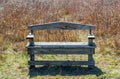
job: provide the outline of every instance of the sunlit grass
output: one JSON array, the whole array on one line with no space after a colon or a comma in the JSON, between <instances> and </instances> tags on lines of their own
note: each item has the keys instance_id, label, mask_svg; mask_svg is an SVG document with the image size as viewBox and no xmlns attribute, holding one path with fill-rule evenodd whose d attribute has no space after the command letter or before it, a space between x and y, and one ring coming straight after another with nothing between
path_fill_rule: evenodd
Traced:
<instances>
[{"instance_id":1,"label":"sunlit grass","mask_svg":"<svg viewBox=\"0 0 120 79\"><path fill-rule=\"evenodd\" d=\"M18 2L18 4L16 0L16 2L10 3L7 4L3 6L3 9L0 9L0 79L29 79L28 72L29 72L27 62L29 57L25 48L26 42L27 44L26 36L28 32L27 26L33 24L38 24L51 22L60 21L66 21L79 23L86 24L91 24L95 25L95 28L94 33L96 37L95 41L97 45L96 52L94 56L96 62L96 66L100 68L103 72L103 74L97 77L96 75L92 75L70 76L63 76L59 75L53 76L48 75L44 76L37 76L31 79L98 79L113 79L111 78L115 79L120 78L120 57L119 59L120 51L120 21L119 23L120 15L120 9L119 4L120 6L120 1L118 0L68 0L70 1L64 0L65 1L57 0L39 0L33 1L33 3L29 2L29 0L26 0L22 2ZM45 30L47 31L40 31L35 32L35 41L87 41L87 36L88 32L86 30L85 32L81 31L51 31ZM38 56L37 55L37 59L46 59L60 60L58 59L65 60L80 60L80 58L85 59L86 59L86 56L84 57L73 55L50 55L48 56L42 55Z\"/></svg>"},{"instance_id":2,"label":"sunlit grass","mask_svg":"<svg viewBox=\"0 0 120 79\"><path fill-rule=\"evenodd\" d=\"M2 53L2 58L5 60L1 61L0 62L0 78L3 79L29 79L28 61L29 57L28 58L27 52L22 51L16 52L14 50L10 49L9 48L6 52ZM54 76L50 75L46 75L42 76L39 75L34 77L31 77L31 79L48 79L46 78L53 79L80 79L78 78L83 79L87 79L85 78L89 79L106 78L104 79L120 78L120 66L119 68L120 63L119 62L120 58L116 58L116 56L114 55L102 55L98 53L97 52L94 56L95 62L96 67L100 68L103 73L102 74L98 76L94 75L86 75L70 76L63 76L59 74ZM47 58L49 59L50 58L54 60L54 59L58 59L56 55L47 56L47 55L43 57L39 56L39 58L43 58L41 59ZM78 59L79 61L80 57L79 59L80 56L76 56L78 58L74 58L76 57L74 56L70 56L71 59L75 60ZM62 60L69 60L69 57L69 56L64 55L66 56L64 57L63 55ZM12 53L8 53L8 51L10 52Z\"/></svg>"}]
</instances>

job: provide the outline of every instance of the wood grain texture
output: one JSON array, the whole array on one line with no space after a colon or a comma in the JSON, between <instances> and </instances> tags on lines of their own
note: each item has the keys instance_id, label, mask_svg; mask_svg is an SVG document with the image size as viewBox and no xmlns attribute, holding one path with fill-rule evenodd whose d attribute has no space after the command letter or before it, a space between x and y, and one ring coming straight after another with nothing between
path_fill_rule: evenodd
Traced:
<instances>
[{"instance_id":1,"label":"wood grain texture","mask_svg":"<svg viewBox=\"0 0 120 79\"><path fill-rule=\"evenodd\" d=\"M92 25L87 25L75 23L65 22L51 22L53 23L40 24L36 25L32 25L27 28L30 30L89 30L92 29L90 30L94 29L94 26Z\"/></svg>"},{"instance_id":2,"label":"wood grain texture","mask_svg":"<svg viewBox=\"0 0 120 79\"><path fill-rule=\"evenodd\" d=\"M49 61L30 61L28 62L30 66L31 65L59 65L66 66L79 65L93 65L93 63L89 61L51 61L47 60Z\"/></svg>"}]
</instances>

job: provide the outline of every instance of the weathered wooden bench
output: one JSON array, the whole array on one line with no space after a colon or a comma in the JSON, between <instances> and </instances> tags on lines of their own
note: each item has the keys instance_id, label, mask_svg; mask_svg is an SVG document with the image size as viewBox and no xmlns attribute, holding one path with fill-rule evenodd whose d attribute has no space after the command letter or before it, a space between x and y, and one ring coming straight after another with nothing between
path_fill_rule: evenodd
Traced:
<instances>
[{"instance_id":1,"label":"weathered wooden bench","mask_svg":"<svg viewBox=\"0 0 120 79\"><path fill-rule=\"evenodd\" d=\"M28 34L27 39L29 39L29 42L26 47L27 47L28 51L28 53L30 56L30 60L28 62L29 66L30 64L30 69L33 68L35 68L35 65L60 65L64 66L77 65L77 66L80 65L88 65L89 68L93 67L95 62L94 63L93 55L95 52L96 45L95 44L93 41L93 40L95 37L92 33L93 28L94 30L94 26L90 25L86 25L74 23L62 22L53 22L55 23L50 23L38 25L33 25L28 27L28 28L30 31L29 36ZM89 42L34 42L34 36L33 31L36 30L89 30L88 41ZM88 61L49 61L51 60L45 61L35 61L35 54L88 54Z\"/></svg>"}]
</instances>

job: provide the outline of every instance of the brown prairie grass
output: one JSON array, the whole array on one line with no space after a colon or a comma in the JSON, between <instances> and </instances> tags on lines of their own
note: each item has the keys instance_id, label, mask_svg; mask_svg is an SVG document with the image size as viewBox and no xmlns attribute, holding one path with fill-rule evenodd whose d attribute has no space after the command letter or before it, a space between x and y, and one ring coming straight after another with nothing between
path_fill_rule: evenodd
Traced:
<instances>
[{"instance_id":1,"label":"brown prairie grass","mask_svg":"<svg viewBox=\"0 0 120 79\"><path fill-rule=\"evenodd\" d=\"M95 34L97 38L96 40L98 47L98 51L99 49L101 53L105 51L109 52L120 53L120 49L119 51L120 45L120 1L118 0L84 0L86 1L80 0L38 0L31 2L28 0L25 1L20 3L11 3L4 5L2 10L0 10L0 36L2 36L0 40L0 42L7 42L9 41L13 43L14 45L14 47L12 48L16 49L20 47L25 47L26 39L25 39L27 34L28 34L27 26L33 24L38 24L50 22L59 21L67 21L80 23L87 24L91 24L95 25L96 29L95 30ZM80 32L76 31L51 31L45 30L47 31L38 31L35 33L36 37L35 36L36 41L77 41L81 40L79 38ZM23 44L21 44L17 43L19 42ZM0 43L1 45L2 47L2 43ZM39 34L39 38L38 36Z\"/></svg>"}]
</instances>

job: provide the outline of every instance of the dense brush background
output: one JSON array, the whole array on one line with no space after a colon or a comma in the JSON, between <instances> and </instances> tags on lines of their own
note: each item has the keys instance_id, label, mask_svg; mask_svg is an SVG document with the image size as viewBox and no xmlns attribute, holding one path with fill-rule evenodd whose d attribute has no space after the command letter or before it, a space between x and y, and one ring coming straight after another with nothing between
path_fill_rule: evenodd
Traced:
<instances>
[{"instance_id":1,"label":"dense brush background","mask_svg":"<svg viewBox=\"0 0 120 79\"><path fill-rule=\"evenodd\" d=\"M103 55L109 54L110 55L115 55L115 57L119 56L120 54L120 0L0 0L0 56L1 62L4 61L4 57L5 58L3 54L9 49L10 51L17 52L22 51L26 52L25 46L27 42L26 37L29 32L27 28L27 26L35 24L39 24L58 21L63 21L74 22L84 24L90 24L95 25L96 29L95 29L94 33L96 37L95 41L97 45L97 48L96 53ZM87 34L85 31L85 36L83 32L79 31L50 31L46 30L44 31L37 31L35 34L35 40L38 41L80 41L84 40L85 37L87 42Z\"/></svg>"}]
</instances>

